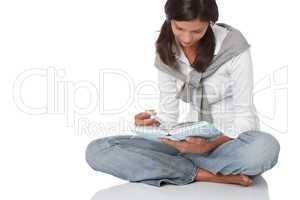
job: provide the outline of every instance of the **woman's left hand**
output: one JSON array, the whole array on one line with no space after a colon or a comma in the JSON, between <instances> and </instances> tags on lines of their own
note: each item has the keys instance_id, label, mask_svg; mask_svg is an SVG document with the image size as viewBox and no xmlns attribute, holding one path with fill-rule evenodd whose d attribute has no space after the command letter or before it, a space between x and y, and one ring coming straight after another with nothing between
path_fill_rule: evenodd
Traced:
<instances>
[{"instance_id":1,"label":"woman's left hand","mask_svg":"<svg viewBox=\"0 0 300 200\"><path fill-rule=\"evenodd\" d=\"M205 139L202 139L193 137L189 137L185 139L187 140L181 141L175 141L168 139L164 138L160 138L162 142L175 148L181 153L195 153L204 154L209 152L214 148L213 143Z\"/></svg>"}]
</instances>

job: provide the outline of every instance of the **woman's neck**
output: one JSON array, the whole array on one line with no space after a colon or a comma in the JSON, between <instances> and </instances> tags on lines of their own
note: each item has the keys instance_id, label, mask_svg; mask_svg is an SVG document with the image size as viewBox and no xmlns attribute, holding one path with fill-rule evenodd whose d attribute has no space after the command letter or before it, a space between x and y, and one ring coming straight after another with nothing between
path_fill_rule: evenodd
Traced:
<instances>
[{"instance_id":1,"label":"woman's neck","mask_svg":"<svg viewBox=\"0 0 300 200\"><path fill-rule=\"evenodd\" d=\"M185 47L181 46L182 50L186 53L192 54L196 52L197 48L197 46L195 45L190 47Z\"/></svg>"},{"instance_id":2,"label":"woman's neck","mask_svg":"<svg viewBox=\"0 0 300 200\"><path fill-rule=\"evenodd\" d=\"M190 48L182 48L183 52L188 60L190 64L193 64L196 58L196 48L188 47Z\"/></svg>"}]
</instances>

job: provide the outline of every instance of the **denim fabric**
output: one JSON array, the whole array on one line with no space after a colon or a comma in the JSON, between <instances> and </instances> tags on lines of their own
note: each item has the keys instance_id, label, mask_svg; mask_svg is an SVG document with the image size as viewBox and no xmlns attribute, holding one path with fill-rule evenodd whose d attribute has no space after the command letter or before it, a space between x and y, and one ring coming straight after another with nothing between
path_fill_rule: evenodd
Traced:
<instances>
[{"instance_id":1,"label":"denim fabric","mask_svg":"<svg viewBox=\"0 0 300 200\"><path fill-rule=\"evenodd\" d=\"M94 170L103 172L133 182L140 182L151 185L157 186L161 186L166 183L180 185L192 183L199 170L204 169L215 174L220 173L225 175L232 174L243 174L251 176L256 176L270 169L277 163L280 147L278 141L271 135L267 133L259 131L248 131L239 135L239 137L221 145L209 153L205 154L201 154L181 153L169 146L159 142L148 140L138 136L115 136L97 139L91 142L88 146L86 152L86 158L87 162Z\"/></svg>"}]
</instances>

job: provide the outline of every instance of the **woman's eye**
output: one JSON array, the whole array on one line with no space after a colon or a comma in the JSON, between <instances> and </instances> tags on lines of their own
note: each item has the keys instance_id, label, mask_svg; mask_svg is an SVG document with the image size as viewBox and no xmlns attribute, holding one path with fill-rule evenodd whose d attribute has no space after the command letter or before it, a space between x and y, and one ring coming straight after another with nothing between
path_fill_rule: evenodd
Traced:
<instances>
[{"instance_id":1,"label":"woman's eye","mask_svg":"<svg viewBox=\"0 0 300 200\"><path fill-rule=\"evenodd\" d=\"M202 31L194 31L194 33L198 34L202 33Z\"/></svg>"},{"instance_id":2,"label":"woman's eye","mask_svg":"<svg viewBox=\"0 0 300 200\"><path fill-rule=\"evenodd\" d=\"M178 31L183 31L183 29L175 26Z\"/></svg>"}]
</instances>

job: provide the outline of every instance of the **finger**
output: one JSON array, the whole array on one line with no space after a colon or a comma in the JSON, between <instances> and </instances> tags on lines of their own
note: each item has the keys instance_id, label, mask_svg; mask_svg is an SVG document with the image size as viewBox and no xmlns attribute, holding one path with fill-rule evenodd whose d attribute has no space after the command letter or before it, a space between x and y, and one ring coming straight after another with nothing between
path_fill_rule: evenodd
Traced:
<instances>
[{"instance_id":1,"label":"finger","mask_svg":"<svg viewBox=\"0 0 300 200\"><path fill-rule=\"evenodd\" d=\"M156 125L157 121L153 119L136 119L136 125L139 126L147 126Z\"/></svg>"},{"instance_id":2,"label":"finger","mask_svg":"<svg viewBox=\"0 0 300 200\"><path fill-rule=\"evenodd\" d=\"M176 148L180 148L181 145L180 142L173 141L169 139L164 138L160 138L162 142L168 145L172 146Z\"/></svg>"},{"instance_id":3,"label":"finger","mask_svg":"<svg viewBox=\"0 0 300 200\"><path fill-rule=\"evenodd\" d=\"M200 138L191 137L187 137L185 140L190 143L193 143L198 144L202 142L202 139Z\"/></svg>"},{"instance_id":4,"label":"finger","mask_svg":"<svg viewBox=\"0 0 300 200\"><path fill-rule=\"evenodd\" d=\"M142 117L145 113L142 112L137 114L136 113L135 118L141 118L141 115Z\"/></svg>"},{"instance_id":5,"label":"finger","mask_svg":"<svg viewBox=\"0 0 300 200\"><path fill-rule=\"evenodd\" d=\"M151 115L147 112L140 112L142 113L137 113L139 114L135 115L135 119L145 119L150 118Z\"/></svg>"},{"instance_id":6,"label":"finger","mask_svg":"<svg viewBox=\"0 0 300 200\"><path fill-rule=\"evenodd\" d=\"M189 150L192 144L182 141L179 142L170 140L165 138L161 138L161 141L166 144L171 146L176 149L180 152L182 153L186 153L190 151L191 150Z\"/></svg>"},{"instance_id":7,"label":"finger","mask_svg":"<svg viewBox=\"0 0 300 200\"><path fill-rule=\"evenodd\" d=\"M154 120L154 124L155 126L159 126L160 124L160 122L155 119L152 120Z\"/></svg>"},{"instance_id":8,"label":"finger","mask_svg":"<svg viewBox=\"0 0 300 200\"><path fill-rule=\"evenodd\" d=\"M145 120L141 120L143 121L143 125L147 126L156 125L157 123L158 122L154 119L143 119Z\"/></svg>"}]
</instances>

